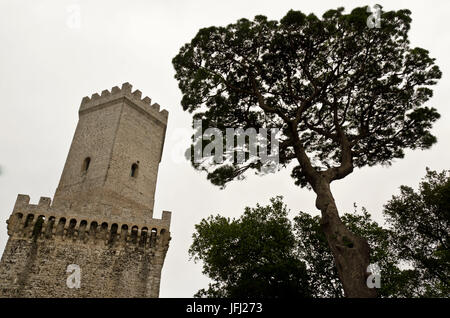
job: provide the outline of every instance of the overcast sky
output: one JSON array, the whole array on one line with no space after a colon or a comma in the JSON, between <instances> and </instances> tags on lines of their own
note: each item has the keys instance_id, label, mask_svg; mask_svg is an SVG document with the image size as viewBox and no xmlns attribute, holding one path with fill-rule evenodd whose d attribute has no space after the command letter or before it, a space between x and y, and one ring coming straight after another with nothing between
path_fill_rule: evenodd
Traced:
<instances>
[{"instance_id":1,"label":"overcast sky","mask_svg":"<svg viewBox=\"0 0 450 318\"><path fill-rule=\"evenodd\" d=\"M182 157L183 145L190 141L191 114L183 112L180 103L181 98L171 62L181 46L192 39L200 28L215 25L227 25L243 17L251 19L258 13L279 21L290 8L320 15L329 9L344 6L347 12L356 6L380 4L387 10L409 8L412 12L411 45L428 49L443 72L443 77L434 90L434 96L428 104L438 109L442 116L433 129L439 141L430 151L407 151L405 159L396 161L392 166L357 169L348 177L331 185L340 212L353 211L353 203L367 207L376 220L382 221L381 211L384 203L404 184L416 187L425 172L426 166L436 170L449 169L450 155L450 134L448 101L450 97L449 22L450 3L446 1L285 1L281 0L233 1L206 0L202 1L133 1L29 0L0 0L0 168L0 254L7 242L6 221L11 213L18 193L31 195L31 203L37 203L40 196L53 197L62 171L78 119L78 110L82 97L128 82L170 112L163 157L160 165L155 202L155 217L161 218L161 210L172 211L171 242L162 273L160 297L192 297L197 290L207 286L208 280L201 272L201 265L189 260L187 251L191 243L195 224L208 215L219 213L233 218L241 215L245 207L268 203L270 197L283 194L292 214L300 210L318 214L314 204L315 196L312 192L295 186L290 176L291 167L276 174L260 177L249 174L245 181L231 183L223 191L209 183L204 175L194 170ZM80 23L71 19L75 9L80 7Z\"/></svg>"}]
</instances>

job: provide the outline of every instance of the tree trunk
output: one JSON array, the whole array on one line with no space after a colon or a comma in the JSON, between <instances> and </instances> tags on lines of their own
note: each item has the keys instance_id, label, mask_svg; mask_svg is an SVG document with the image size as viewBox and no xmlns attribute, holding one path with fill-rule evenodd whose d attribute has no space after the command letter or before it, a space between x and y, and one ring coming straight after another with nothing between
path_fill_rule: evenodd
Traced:
<instances>
[{"instance_id":1,"label":"tree trunk","mask_svg":"<svg viewBox=\"0 0 450 318\"><path fill-rule=\"evenodd\" d=\"M323 180L314 189L317 195L316 206L321 212L322 216L321 221L321 225L326 237L334 258L340 280L343 286L346 297L357 298L371 298L377 295L375 289L368 288L366 281L370 273L367 273L367 268L370 262L369 255L370 249L366 240L350 232L339 217L337 208L328 183Z\"/></svg>"}]
</instances>

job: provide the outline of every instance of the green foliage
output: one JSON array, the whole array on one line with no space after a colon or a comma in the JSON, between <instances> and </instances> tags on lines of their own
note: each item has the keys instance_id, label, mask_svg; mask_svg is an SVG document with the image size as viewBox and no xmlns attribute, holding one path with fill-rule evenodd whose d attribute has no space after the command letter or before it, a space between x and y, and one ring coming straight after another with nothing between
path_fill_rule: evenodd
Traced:
<instances>
[{"instance_id":1,"label":"green foliage","mask_svg":"<svg viewBox=\"0 0 450 318\"><path fill-rule=\"evenodd\" d=\"M343 223L354 233L366 238L371 249L370 262L377 263L381 270L381 288L377 293L382 297L449 297L450 269L449 235L450 231L450 178L447 170L440 173L427 169L427 174L424 180L420 185L418 194L412 188L402 185L400 196L395 196L386 204L383 212L386 217L388 227L384 228L371 219L370 215L363 207L361 215L355 212L351 214L344 214L342 218ZM336 269L324 235L320 227L320 217L301 212L295 219L294 227L299 248L300 259L307 264L311 287L315 292L314 297L343 297L342 285L339 281Z\"/></svg>"},{"instance_id":2,"label":"green foliage","mask_svg":"<svg viewBox=\"0 0 450 318\"><path fill-rule=\"evenodd\" d=\"M263 297L268 298L287 297L300 298L309 297L311 293L307 283L308 279L304 263L295 256L295 240L292 230L292 226L287 216L287 211L280 196L271 200L271 205L264 207L258 205L254 208L246 208L244 214L238 219L231 220L218 215L203 219L196 227L196 232L193 236L193 242L189 252L192 258L203 261L203 272L214 280L207 290L203 289L196 294L197 297Z\"/></svg>"},{"instance_id":3,"label":"green foliage","mask_svg":"<svg viewBox=\"0 0 450 318\"><path fill-rule=\"evenodd\" d=\"M203 272L214 281L207 290L202 289L196 296L213 297L330 297L339 298L345 296L332 255L320 224L320 217L301 212L291 222L288 218L288 212L280 196L271 200L271 205L264 207L246 208L243 216L232 220L219 216L211 216L196 226L196 232L193 236L194 240L189 252L194 259L203 261ZM392 198L385 206L385 213L389 227L385 228L373 220L367 210L362 207L362 213L355 212L342 215L342 222L354 233L366 238L371 249L370 264L376 263L381 270L381 287L378 291L379 297L449 297L449 272L450 268L449 247L450 195L450 177L447 170L439 173L427 169L427 175L417 191L402 185L400 195Z\"/></svg>"},{"instance_id":4,"label":"green foliage","mask_svg":"<svg viewBox=\"0 0 450 318\"><path fill-rule=\"evenodd\" d=\"M328 297L339 298L344 297L342 285L339 280L337 270L325 236L320 226L320 216L312 216L306 213L301 212L294 218L294 228L299 259L303 260L307 264L309 283L314 297Z\"/></svg>"},{"instance_id":5,"label":"green foliage","mask_svg":"<svg viewBox=\"0 0 450 318\"><path fill-rule=\"evenodd\" d=\"M401 259L398 258L391 242L391 232L383 228L376 222L372 220L370 215L363 207L361 215L355 208L354 213L348 213L343 215L342 219L345 225L354 233L366 238L371 248L371 264L377 264L381 270L381 287L378 291L379 297L412 297L419 295L420 283L417 270L401 269ZM295 227L300 257L307 265L310 282L315 297L344 297L343 289L333 259L332 255L320 225L320 216L313 217L306 213L302 212L295 219Z\"/></svg>"},{"instance_id":6,"label":"green foliage","mask_svg":"<svg viewBox=\"0 0 450 318\"><path fill-rule=\"evenodd\" d=\"M201 29L191 41L183 46L173 60L177 80L183 96L181 103L184 110L194 113L194 118L203 120L205 127L216 127L224 132L226 127L279 128L282 133L280 137L280 168L299 157L299 149L304 149L315 170L321 171L342 165L343 151L350 152L353 165L359 167L391 163L392 159L404 157L404 148L425 149L437 141L430 131L432 124L440 117L435 109L424 105L432 96L431 86L441 77L441 73L426 49L410 47L408 37L411 21L409 10L382 11L380 28L368 29L366 22L369 14L364 6L345 14L343 8L327 11L322 17L291 10L279 21L272 21L263 16L256 16L253 21L242 19L225 27L210 27ZM248 161L240 164L235 162L225 168L209 162L206 167L194 163L195 168L208 171L210 180L219 187L240 176L249 168L261 172L262 165ZM291 174L298 185L307 186L305 173L298 165Z\"/></svg>"},{"instance_id":7,"label":"green foliage","mask_svg":"<svg viewBox=\"0 0 450 318\"><path fill-rule=\"evenodd\" d=\"M384 212L388 224L393 230L392 243L399 258L406 261L417 270L421 284L420 293L425 296L434 297L450 297L450 173L444 170L440 173L427 169L427 173L417 191L407 186L400 187L400 195L394 197L385 205Z\"/></svg>"}]
</instances>

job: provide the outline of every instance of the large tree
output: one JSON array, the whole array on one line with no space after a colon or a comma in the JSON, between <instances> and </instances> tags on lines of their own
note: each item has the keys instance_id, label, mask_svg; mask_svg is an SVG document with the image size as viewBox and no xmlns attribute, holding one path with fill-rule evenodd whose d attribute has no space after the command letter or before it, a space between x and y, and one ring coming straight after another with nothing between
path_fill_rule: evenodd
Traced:
<instances>
[{"instance_id":1,"label":"large tree","mask_svg":"<svg viewBox=\"0 0 450 318\"><path fill-rule=\"evenodd\" d=\"M437 140L430 132L433 122L440 117L435 109L424 105L432 95L431 87L442 74L426 49L410 47L408 37L411 20L409 10L381 12L381 26L370 29L367 25L369 14L364 6L345 15L343 8L328 11L320 18L313 14L306 15L298 11L290 11L279 21L271 21L263 16L256 16L253 21L242 19L225 27L209 27L200 30L190 43L183 46L173 61L179 86L183 95L181 103L184 110L194 113L194 119L202 119L204 127L215 127L225 132L226 127L257 128L278 128L282 132L279 137L279 162L281 168L294 160L297 164L291 173L297 184L310 187L317 195L316 206L321 212L321 225L332 253L346 295L350 297L375 297L375 291L366 286L367 268L369 261L369 247L365 239L351 232L341 221L330 187L331 182L344 178L356 167L390 164L392 159L404 157L404 149L427 149ZM234 161L227 165L207 160L209 167L194 162L195 168L208 170L208 178L214 183L220 185L239 177L248 169L262 170L263 162L255 162L246 155L244 163Z\"/></svg>"}]
</instances>

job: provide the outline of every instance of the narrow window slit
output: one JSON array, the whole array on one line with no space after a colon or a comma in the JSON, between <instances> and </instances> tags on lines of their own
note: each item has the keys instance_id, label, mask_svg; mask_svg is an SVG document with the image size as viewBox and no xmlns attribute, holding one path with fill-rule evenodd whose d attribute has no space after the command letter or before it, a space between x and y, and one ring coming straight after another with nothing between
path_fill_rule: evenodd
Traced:
<instances>
[{"instance_id":1,"label":"narrow window slit","mask_svg":"<svg viewBox=\"0 0 450 318\"><path fill-rule=\"evenodd\" d=\"M133 163L131 167L131 172L130 176L136 178L138 174L138 164L134 163Z\"/></svg>"},{"instance_id":2,"label":"narrow window slit","mask_svg":"<svg viewBox=\"0 0 450 318\"><path fill-rule=\"evenodd\" d=\"M88 157L86 159L85 157L82 168L82 172L86 172L85 173L88 171L90 165L91 159L92 158Z\"/></svg>"}]
</instances>

